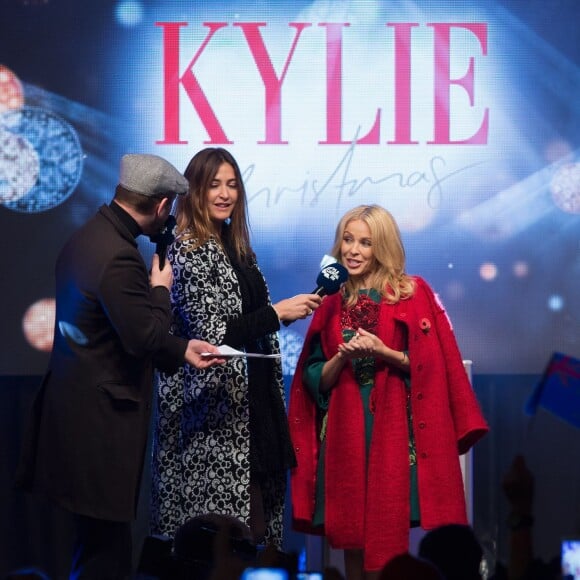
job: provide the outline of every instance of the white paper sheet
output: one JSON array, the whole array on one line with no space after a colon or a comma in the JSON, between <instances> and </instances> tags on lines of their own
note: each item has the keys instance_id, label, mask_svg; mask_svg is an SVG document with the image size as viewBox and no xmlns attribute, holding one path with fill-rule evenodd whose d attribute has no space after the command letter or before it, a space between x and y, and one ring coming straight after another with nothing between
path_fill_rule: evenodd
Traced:
<instances>
[{"instance_id":1,"label":"white paper sheet","mask_svg":"<svg viewBox=\"0 0 580 580\"><path fill-rule=\"evenodd\" d=\"M237 350L227 345L222 345L218 347L220 354L218 355L209 352L201 353L201 356L208 357L219 357L223 358L242 357L267 358L279 358L282 356L279 354L270 354L250 353Z\"/></svg>"}]
</instances>

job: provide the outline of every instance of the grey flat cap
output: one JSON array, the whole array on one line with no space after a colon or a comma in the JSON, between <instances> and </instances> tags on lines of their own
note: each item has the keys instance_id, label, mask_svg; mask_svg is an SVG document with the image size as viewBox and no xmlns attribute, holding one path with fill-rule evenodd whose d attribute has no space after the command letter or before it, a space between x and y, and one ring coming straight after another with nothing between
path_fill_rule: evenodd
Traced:
<instances>
[{"instance_id":1,"label":"grey flat cap","mask_svg":"<svg viewBox=\"0 0 580 580\"><path fill-rule=\"evenodd\" d=\"M171 163L159 156L150 154L126 154L121 158L120 169L120 185L128 190L152 197L160 197L172 193L180 195L185 194L188 190L188 181Z\"/></svg>"}]
</instances>

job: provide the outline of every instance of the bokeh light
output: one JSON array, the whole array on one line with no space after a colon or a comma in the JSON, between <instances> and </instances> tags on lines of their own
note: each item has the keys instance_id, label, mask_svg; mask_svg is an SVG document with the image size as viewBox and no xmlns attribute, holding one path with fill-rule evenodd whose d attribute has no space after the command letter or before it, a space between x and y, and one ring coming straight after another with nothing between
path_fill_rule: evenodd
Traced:
<instances>
[{"instance_id":1,"label":"bokeh light","mask_svg":"<svg viewBox=\"0 0 580 580\"><path fill-rule=\"evenodd\" d=\"M513 265L513 271L514 275L518 278L523 278L529 275L529 266L527 262L523 261L516 261Z\"/></svg>"},{"instance_id":2,"label":"bokeh light","mask_svg":"<svg viewBox=\"0 0 580 580\"><path fill-rule=\"evenodd\" d=\"M446 288L446 296L452 300L456 301L464 298L466 294L464 284L458 280L449 283Z\"/></svg>"},{"instance_id":3,"label":"bokeh light","mask_svg":"<svg viewBox=\"0 0 580 580\"><path fill-rule=\"evenodd\" d=\"M22 328L27 342L35 349L44 352L49 352L52 348L55 323L55 300L52 298L43 298L32 304L25 312L22 322Z\"/></svg>"},{"instance_id":4,"label":"bokeh light","mask_svg":"<svg viewBox=\"0 0 580 580\"><path fill-rule=\"evenodd\" d=\"M492 263L488 262L481 265L479 270L480 276L483 280L487 281L491 281L495 280L498 274L498 269L496 265Z\"/></svg>"},{"instance_id":5,"label":"bokeh light","mask_svg":"<svg viewBox=\"0 0 580 580\"><path fill-rule=\"evenodd\" d=\"M18 110L24 105L24 96L22 86L18 78L15 73L5 66L0 63L0 113L9 110Z\"/></svg>"},{"instance_id":6,"label":"bokeh light","mask_svg":"<svg viewBox=\"0 0 580 580\"><path fill-rule=\"evenodd\" d=\"M118 23L127 28L133 27L141 23L143 16L143 8L142 3L132 0L126 0L119 3L116 8L115 13Z\"/></svg>"},{"instance_id":7,"label":"bokeh light","mask_svg":"<svg viewBox=\"0 0 580 580\"><path fill-rule=\"evenodd\" d=\"M557 294L552 294L548 299L548 307L551 311L556 312L560 312L564 307L565 302L562 296Z\"/></svg>"},{"instance_id":8,"label":"bokeh light","mask_svg":"<svg viewBox=\"0 0 580 580\"><path fill-rule=\"evenodd\" d=\"M551 180L550 188L553 200L558 207L564 211L570 213L580 214L580 163L567 163L558 169Z\"/></svg>"}]
</instances>

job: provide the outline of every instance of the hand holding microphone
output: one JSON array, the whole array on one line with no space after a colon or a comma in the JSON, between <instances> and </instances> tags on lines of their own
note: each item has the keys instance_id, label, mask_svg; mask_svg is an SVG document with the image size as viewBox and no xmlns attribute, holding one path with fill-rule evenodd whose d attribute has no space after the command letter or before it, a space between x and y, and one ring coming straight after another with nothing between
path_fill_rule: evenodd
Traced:
<instances>
[{"instance_id":1,"label":"hand holding microphone","mask_svg":"<svg viewBox=\"0 0 580 580\"><path fill-rule=\"evenodd\" d=\"M313 293L323 297L327 295L331 295L337 293L348 278L348 272L344 266L338 262L334 262L323 267L317 277L316 282L317 286Z\"/></svg>"},{"instance_id":2,"label":"hand holding microphone","mask_svg":"<svg viewBox=\"0 0 580 580\"><path fill-rule=\"evenodd\" d=\"M163 270L160 269L160 257L155 253L152 258L150 274L150 285L152 288L158 286L163 286L170 290L173 282L173 275L171 267Z\"/></svg>"},{"instance_id":3,"label":"hand holding microphone","mask_svg":"<svg viewBox=\"0 0 580 580\"><path fill-rule=\"evenodd\" d=\"M310 315L321 303L323 297L329 295L337 293L348 277L348 273L345 267L338 262L327 265L323 268L318 275L316 281L316 287L311 294L303 294L281 301L274 306L278 316L286 327L297 319L303 319Z\"/></svg>"},{"instance_id":4,"label":"hand holding microphone","mask_svg":"<svg viewBox=\"0 0 580 580\"><path fill-rule=\"evenodd\" d=\"M156 235L150 236L151 242L156 243L155 253L159 256L159 269L163 270L165 263L166 255L168 246L174 241L174 236L173 232L176 225L176 219L173 215L169 215L165 223L161 229Z\"/></svg>"},{"instance_id":5,"label":"hand holding microphone","mask_svg":"<svg viewBox=\"0 0 580 580\"><path fill-rule=\"evenodd\" d=\"M273 306L279 318L285 326L298 319L304 319L311 315L314 310L320 306L322 298L316 294L313 293L309 294L300 294L288 299L281 300Z\"/></svg>"},{"instance_id":6,"label":"hand holding microphone","mask_svg":"<svg viewBox=\"0 0 580 580\"><path fill-rule=\"evenodd\" d=\"M168 246L173 242L174 238L173 231L176 224L175 216L170 215L162 228L157 234L150 236L150 240L157 245L153 256L150 277L150 283L152 287L159 286L164 286L170 290L173 278L171 268L164 271L165 260Z\"/></svg>"}]
</instances>

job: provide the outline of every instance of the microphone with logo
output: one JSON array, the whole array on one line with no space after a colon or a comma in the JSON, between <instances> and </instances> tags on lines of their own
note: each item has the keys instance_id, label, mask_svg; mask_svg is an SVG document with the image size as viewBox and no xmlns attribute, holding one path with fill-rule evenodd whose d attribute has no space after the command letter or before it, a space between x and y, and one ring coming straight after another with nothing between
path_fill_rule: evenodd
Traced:
<instances>
[{"instance_id":1,"label":"microphone with logo","mask_svg":"<svg viewBox=\"0 0 580 580\"><path fill-rule=\"evenodd\" d=\"M316 280L317 287L312 292L312 294L316 294L322 297L334 294L338 292L343 284L348 278L348 271L343 265L337 262L333 262L323 267L319 273ZM284 321L283 324L287 326L293 321Z\"/></svg>"},{"instance_id":2,"label":"microphone with logo","mask_svg":"<svg viewBox=\"0 0 580 580\"><path fill-rule=\"evenodd\" d=\"M156 243L155 253L157 253L159 257L159 269L162 270L165 264L166 255L168 246L174 241L174 236L173 231L177 221L173 215L169 215L165 223L159 232L155 235L150 237L151 242Z\"/></svg>"}]
</instances>

